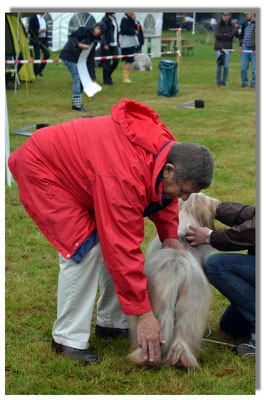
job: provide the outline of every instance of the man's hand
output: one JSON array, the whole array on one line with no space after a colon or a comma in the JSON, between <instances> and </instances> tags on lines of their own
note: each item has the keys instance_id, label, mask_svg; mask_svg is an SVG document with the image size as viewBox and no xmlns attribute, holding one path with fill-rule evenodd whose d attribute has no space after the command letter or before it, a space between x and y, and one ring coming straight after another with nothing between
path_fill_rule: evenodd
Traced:
<instances>
[{"instance_id":1,"label":"man's hand","mask_svg":"<svg viewBox=\"0 0 268 400\"><path fill-rule=\"evenodd\" d=\"M137 334L138 345L142 348L142 354L144 361L148 360L151 362L157 362L160 355L160 345L165 343L161 330L160 326L152 311L144 314L138 315Z\"/></svg>"},{"instance_id":2,"label":"man's hand","mask_svg":"<svg viewBox=\"0 0 268 400\"><path fill-rule=\"evenodd\" d=\"M90 46L86 44L82 43L78 43L78 45L77 46L81 48L83 50L87 50Z\"/></svg>"},{"instance_id":3,"label":"man's hand","mask_svg":"<svg viewBox=\"0 0 268 400\"><path fill-rule=\"evenodd\" d=\"M169 239L164 239L162 244L162 248L172 248L178 250L185 250L185 248L183 244L177 239L173 238L167 238Z\"/></svg>"},{"instance_id":4,"label":"man's hand","mask_svg":"<svg viewBox=\"0 0 268 400\"><path fill-rule=\"evenodd\" d=\"M195 246L199 245L206 244L205 239L207 234L210 230L210 228L206 227L201 227L189 226L189 230L186 233L186 238L190 243L191 246Z\"/></svg>"}]
</instances>

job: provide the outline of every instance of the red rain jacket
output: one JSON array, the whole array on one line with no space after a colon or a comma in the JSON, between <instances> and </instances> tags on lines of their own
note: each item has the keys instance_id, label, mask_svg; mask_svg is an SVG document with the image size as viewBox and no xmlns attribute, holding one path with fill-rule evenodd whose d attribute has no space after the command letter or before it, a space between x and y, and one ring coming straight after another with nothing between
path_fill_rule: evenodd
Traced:
<instances>
[{"instance_id":1,"label":"red rain jacket","mask_svg":"<svg viewBox=\"0 0 268 400\"><path fill-rule=\"evenodd\" d=\"M151 307L146 288L146 277L143 272L144 258L139 244L144 240L144 217L147 216L155 223L160 239L177 238L178 220L178 200L165 200L162 191L162 169L167 159L167 155L175 140L167 127L163 124L154 110L143 104L133 100L124 99L112 108L111 115L93 118L79 118L54 126L44 128L37 131L20 147L9 156L9 167L19 186L20 199L26 210L50 242L66 259L71 258L78 263L99 239L104 260L113 280L122 310L127 315L137 315L150 311Z\"/></svg>"}]
</instances>

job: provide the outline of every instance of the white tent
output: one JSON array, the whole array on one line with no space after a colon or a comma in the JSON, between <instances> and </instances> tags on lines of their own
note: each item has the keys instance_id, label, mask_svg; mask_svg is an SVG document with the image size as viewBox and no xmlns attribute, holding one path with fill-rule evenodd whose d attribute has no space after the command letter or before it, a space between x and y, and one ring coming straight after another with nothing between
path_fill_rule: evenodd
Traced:
<instances>
[{"instance_id":1,"label":"white tent","mask_svg":"<svg viewBox=\"0 0 268 400\"><path fill-rule=\"evenodd\" d=\"M57 51L62 49L66 43L70 34L81 26L86 26L90 27L101 20L105 14L104 12L96 13L80 13L62 13L52 12L50 13L46 13L45 17L48 25L49 46L52 51ZM162 24L163 13L136 13L137 20L140 22L143 30L145 41L142 51L147 52L149 48L151 52L161 52L161 46ZM119 28L120 26L121 20L124 13L116 13L115 15ZM28 28L29 17L22 19L27 30Z\"/></svg>"}]
</instances>

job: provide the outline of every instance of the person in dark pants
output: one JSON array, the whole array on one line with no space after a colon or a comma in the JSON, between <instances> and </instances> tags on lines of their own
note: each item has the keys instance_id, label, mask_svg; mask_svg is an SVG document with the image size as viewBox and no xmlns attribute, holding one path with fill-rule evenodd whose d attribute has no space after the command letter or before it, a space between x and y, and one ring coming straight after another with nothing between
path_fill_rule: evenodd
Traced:
<instances>
[{"instance_id":1,"label":"person in dark pants","mask_svg":"<svg viewBox=\"0 0 268 400\"><path fill-rule=\"evenodd\" d=\"M248 254L230 253L223 253L215 254L209 257L204 266L206 275L211 284L219 290L225 297L229 299L230 304L222 315L220 322L220 329L234 337L250 337L249 341L235 347L236 353L243 356L255 354L255 207L238 203L226 202L219 205L217 209L215 218L224 224L231 227L226 229L212 230L206 227L198 227L190 226L186 236L193 246L204 244L208 244L220 251L235 251L248 250Z\"/></svg>"},{"instance_id":2,"label":"person in dark pants","mask_svg":"<svg viewBox=\"0 0 268 400\"><path fill-rule=\"evenodd\" d=\"M142 51L142 47L144 44L144 36L142 26L141 24L137 19L136 15L134 13L134 19L137 27L138 33L139 46L137 48L135 52L141 53Z\"/></svg>"},{"instance_id":3,"label":"person in dark pants","mask_svg":"<svg viewBox=\"0 0 268 400\"><path fill-rule=\"evenodd\" d=\"M50 55L48 48L47 29L47 25L44 16L45 13L40 13L30 18L28 30L30 35L30 45L32 45L34 50L34 59L39 61L41 52L43 53L43 60L49 59ZM47 63L41 63L39 64L34 64L34 70L35 76L43 76L43 71Z\"/></svg>"},{"instance_id":4,"label":"person in dark pants","mask_svg":"<svg viewBox=\"0 0 268 400\"><path fill-rule=\"evenodd\" d=\"M106 31L104 35L104 39L101 48L101 52L102 56L118 56L119 52L119 48L118 44L119 36L118 23L117 25L116 19L114 15L116 13L106 13L102 20L106 26ZM110 60L110 59L103 61L103 83L106 85L113 85L112 74L117 67L119 63L119 58Z\"/></svg>"}]
</instances>

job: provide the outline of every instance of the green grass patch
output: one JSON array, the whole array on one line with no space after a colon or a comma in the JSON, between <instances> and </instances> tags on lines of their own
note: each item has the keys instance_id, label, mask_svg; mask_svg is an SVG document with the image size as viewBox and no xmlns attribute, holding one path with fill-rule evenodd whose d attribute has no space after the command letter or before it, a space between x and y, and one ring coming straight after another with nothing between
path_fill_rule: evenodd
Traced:
<instances>
[{"instance_id":1,"label":"green grass patch","mask_svg":"<svg viewBox=\"0 0 268 400\"><path fill-rule=\"evenodd\" d=\"M85 367L70 359L56 356L51 350L51 329L56 316L58 264L58 255L29 217L20 203L17 184L6 188L6 395L15 395L251 395L255 393L255 362L253 358L244 359L236 357L229 347L205 342L199 359L200 370L187 370L162 367L149 369L138 367L127 362L128 343L126 339L105 340L95 338L94 333L96 317L94 313L90 346L91 351L100 356L100 363ZM179 141L197 142L209 147L215 160L215 172L212 186L204 192L223 201L236 201L255 205L255 91L250 88L242 89L240 77L240 53L233 53L231 57L227 87L216 87L216 61L213 47L214 39L212 34L197 34L193 37L191 32L183 32L194 44L194 54L182 58L179 65L179 92L176 97L166 98L157 94L159 72L158 68L159 58L152 59L153 72L130 71L132 84L127 85L122 82L122 60L113 75L114 85L110 87L103 86L103 90L92 98L83 97L83 104L95 117L109 114L112 106L124 98L138 100L153 108ZM22 82L16 95L12 90L7 92L11 152L19 147L28 137L12 134L12 130L39 123L56 124L85 115L71 110L72 79L64 64L50 64L45 67L44 76L31 84ZM232 343L240 343L220 332L218 325L220 317L229 301L213 289L214 296L209 318L212 331L211 339ZM205 103L204 109L191 110L176 107L177 104L201 98ZM155 231L153 224L146 218L145 223L145 240L141 247L144 252ZM97 81L102 85L102 68L96 68ZM176 55L162 57L176 60ZM172 36L172 32L164 32L163 36ZM52 57L56 59L60 56L56 52ZM238 41L233 44L238 48Z\"/></svg>"}]
</instances>

